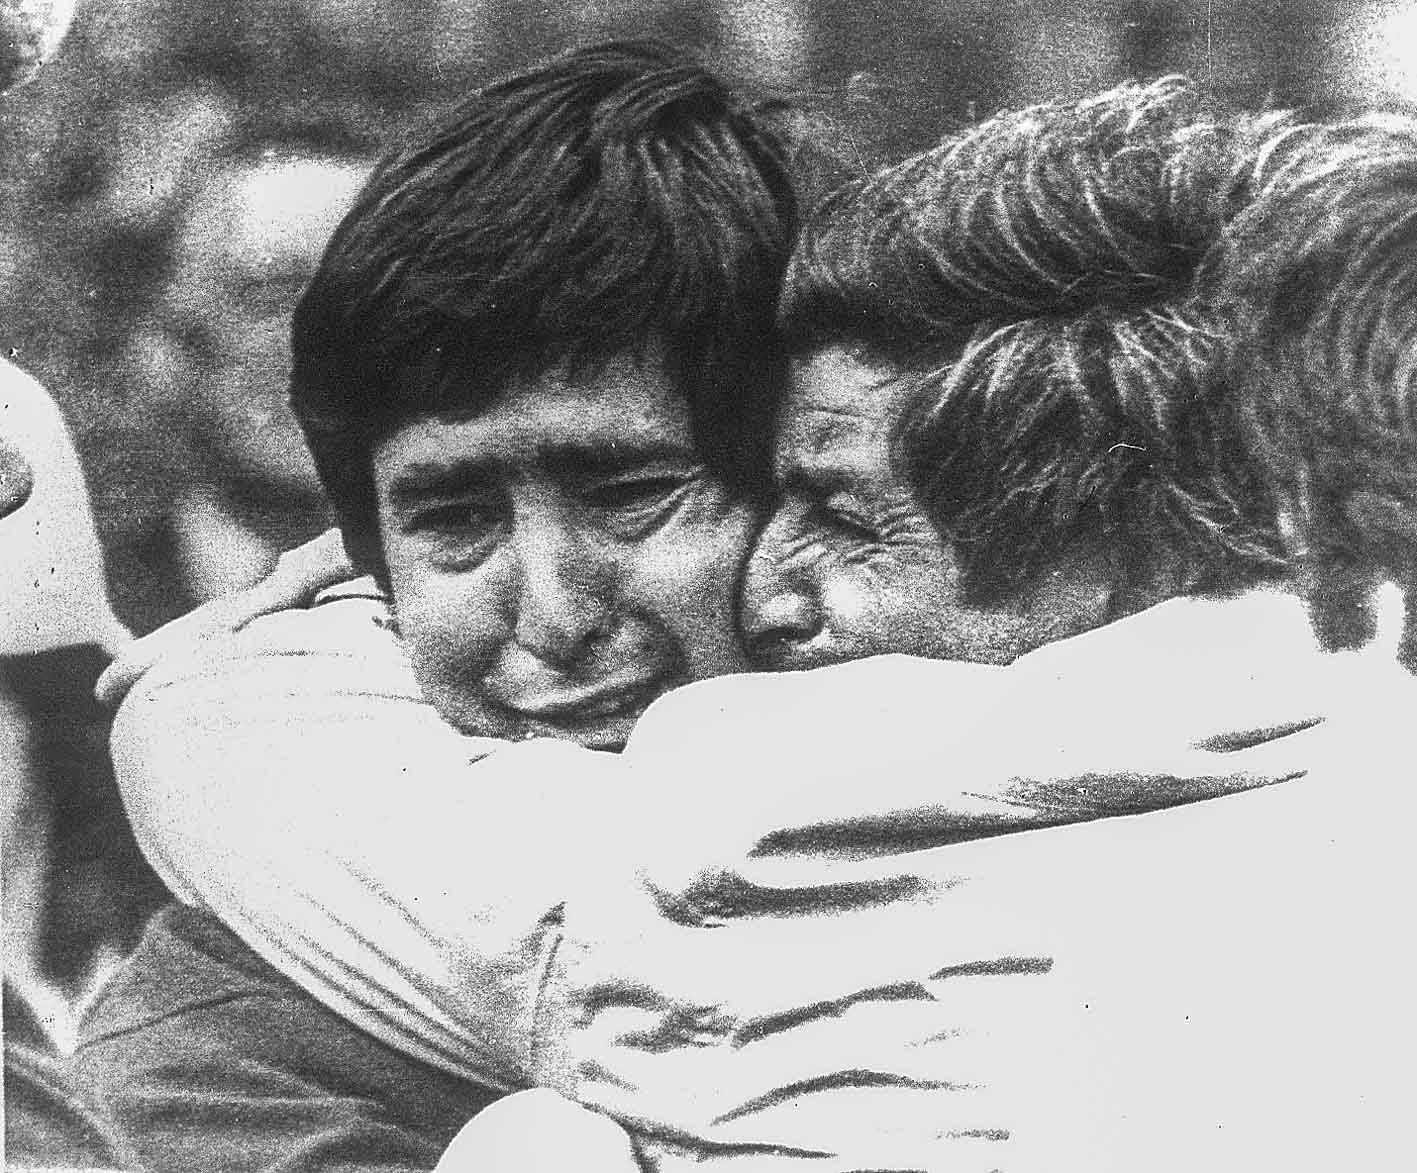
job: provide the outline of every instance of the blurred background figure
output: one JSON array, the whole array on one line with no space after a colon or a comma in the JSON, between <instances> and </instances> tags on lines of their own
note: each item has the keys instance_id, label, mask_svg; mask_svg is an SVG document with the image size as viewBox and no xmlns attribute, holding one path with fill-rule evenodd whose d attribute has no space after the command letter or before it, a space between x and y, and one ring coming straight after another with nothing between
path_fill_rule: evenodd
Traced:
<instances>
[{"instance_id":1,"label":"blurred background figure","mask_svg":"<svg viewBox=\"0 0 1417 1173\"><path fill-rule=\"evenodd\" d=\"M264 144L257 150L217 161L198 179L178 218L169 272L160 299L135 334L131 362L149 372L153 390L170 413L166 428L189 458L180 485L174 485L169 519L174 556L190 596L198 601L251 584L272 569L279 553L305 541L332 524L314 469L286 402L289 373L289 321L297 296L369 168L364 160Z\"/></svg>"},{"instance_id":2,"label":"blurred background figure","mask_svg":"<svg viewBox=\"0 0 1417 1173\"><path fill-rule=\"evenodd\" d=\"M95 675L128 637L107 602L102 559L78 460L59 411L35 380L0 359L0 810L3 814L3 999L5 1168L119 1165L102 1120L71 1090L61 1053L72 1041L75 1006L126 950L163 893L128 832L107 762L107 718L91 697Z\"/></svg>"},{"instance_id":3,"label":"blurred background figure","mask_svg":"<svg viewBox=\"0 0 1417 1173\"><path fill-rule=\"evenodd\" d=\"M38 382L0 358L0 816L3 904L4 1165L8 1169L65 1165L93 1168L121 1164L99 1117L77 1096L67 1079L60 1047L72 1033L73 1003L127 947L161 890L131 842L107 765L106 724L91 697L94 674L129 637L108 604L104 568L82 471L61 414ZM72 5L50 0L0 1L0 88L24 82L58 45L72 15Z\"/></svg>"},{"instance_id":4,"label":"blurred background figure","mask_svg":"<svg viewBox=\"0 0 1417 1173\"><path fill-rule=\"evenodd\" d=\"M4 51L0 58L0 92L4 92L31 79L45 60L53 54L66 34L73 19L75 0L0 0L0 33L3 37Z\"/></svg>"},{"instance_id":5,"label":"blurred background figure","mask_svg":"<svg viewBox=\"0 0 1417 1173\"><path fill-rule=\"evenodd\" d=\"M22 989L61 1037L67 1029L67 1004L131 943L161 889L140 858L127 830L107 760L107 719L91 696L95 677L128 636L107 601L103 563L79 463L59 411L35 381L8 363L0 363L0 521L0 778L3 782L3 917L6 984Z\"/></svg>"},{"instance_id":6,"label":"blurred background figure","mask_svg":"<svg viewBox=\"0 0 1417 1173\"><path fill-rule=\"evenodd\" d=\"M61 807L86 808L112 783L106 768L106 725L98 729L90 693L95 674L129 637L108 603L103 560L80 464L59 409L34 379L0 358L0 777L3 818L3 926L7 1022L16 1003L28 1001L54 1023L63 1018L66 998L90 979L103 946L94 940L92 923L80 927L65 904L71 899L102 902L111 883L56 885L55 861L76 862L73 842L62 842ZM3 0L0 9L0 83L5 89L28 80L58 45L72 16L72 6L37 0ZM80 824L98 824L105 812L83 808ZM107 917L114 909L90 908L78 920ZM87 759L96 759L98 777L87 777Z\"/></svg>"}]
</instances>

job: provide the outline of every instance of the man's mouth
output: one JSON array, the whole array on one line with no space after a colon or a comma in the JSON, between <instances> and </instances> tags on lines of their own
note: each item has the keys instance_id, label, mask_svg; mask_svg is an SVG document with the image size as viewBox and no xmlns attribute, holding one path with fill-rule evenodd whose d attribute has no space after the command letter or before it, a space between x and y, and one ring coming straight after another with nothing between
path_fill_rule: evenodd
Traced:
<instances>
[{"instance_id":1,"label":"man's mouth","mask_svg":"<svg viewBox=\"0 0 1417 1173\"><path fill-rule=\"evenodd\" d=\"M521 716L532 722L559 725L572 725L584 722L595 722L638 713L669 686L665 681L651 680L531 696L519 700L512 708Z\"/></svg>"},{"instance_id":2,"label":"man's mouth","mask_svg":"<svg viewBox=\"0 0 1417 1173\"><path fill-rule=\"evenodd\" d=\"M617 752L624 747L639 717L647 706L669 686L665 682L631 687L622 687L527 699L510 710L523 738L545 737L570 740L588 749Z\"/></svg>"},{"instance_id":3,"label":"man's mouth","mask_svg":"<svg viewBox=\"0 0 1417 1173\"><path fill-rule=\"evenodd\" d=\"M516 665L523 670L493 673L483 678L480 691L483 701L511 739L550 738L574 741L586 748L616 750L622 748L642 712L663 693L688 680L681 665L669 658L643 658L594 678L556 671L545 665Z\"/></svg>"}]
</instances>

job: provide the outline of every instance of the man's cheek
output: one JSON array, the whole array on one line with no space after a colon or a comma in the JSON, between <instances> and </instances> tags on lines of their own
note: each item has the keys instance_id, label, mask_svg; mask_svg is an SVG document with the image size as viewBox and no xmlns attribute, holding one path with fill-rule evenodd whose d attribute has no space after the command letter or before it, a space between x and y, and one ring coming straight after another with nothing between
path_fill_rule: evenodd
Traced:
<instances>
[{"instance_id":1,"label":"man's cheek","mask_svg":"<svg viewBox=\"0 0 1417 1173\"><path fill-rule=\"evenodd\" d=\"M756 518L751 508L708 501L682 511L673 523L637 549L624 576L627 596L634 599L635 608L653 612L660 627L673 633L689 663L691 675L697 678L747 670L737 625L737 590L756 529Z\"/></svg>"},{"instance_id":2,"label":"man's cheek","mask_svg":"<svg viewBox=\"0 0 1417 1173\"><path fill-rule=\"evenodd\" d=\"M441 574L431 573L401 578L391 571L391 588L398 627L421 681L435 681L443 687L469 688L479 684L513 634L510 621L494 590L476 574Z\"/></svg>"},{"instance_id":3,"label":"man's cheek","mask_svg":"<svg viewBox=\"0 0 1417 1173\"><path fill-rule=\"evenodd\" d=\"M679 605L692 604L695 596L711 599L730 597L743 571L756 530L756 515L751 508L717 493L702 493L688 500L666 527L632 553L633 575L642 581L654 578L663 583L678 583Z\"/></svg>"},{"instance_id":4,"label":"man's cheek","mask_svg":"<svg viewBox=\"0 0 1417 1173\"><path fill-rule=\"evenodd\" d=\"M823 625L837 642L854 657L890 651L891 627L882 621L886 611L881 585L854 564L841 565L841 559L819 551L816 560L816 579L820 584L819 595Z\"/></svg>"},{"instance_id":5,"label":"man's cheek","mask_svg":"<svg viewBox=\"0 0 1417 1173\"><path fill-rule=\"evenodd\" d=\"M803 575L816 583L823 624L841 653L856 658L872 655L901 653L933 657L940 657L941 630L951 609L935 582L890 550L837 549L830 546L812 545L802 550L797 560Z\"/></svg>"}]
</instances>

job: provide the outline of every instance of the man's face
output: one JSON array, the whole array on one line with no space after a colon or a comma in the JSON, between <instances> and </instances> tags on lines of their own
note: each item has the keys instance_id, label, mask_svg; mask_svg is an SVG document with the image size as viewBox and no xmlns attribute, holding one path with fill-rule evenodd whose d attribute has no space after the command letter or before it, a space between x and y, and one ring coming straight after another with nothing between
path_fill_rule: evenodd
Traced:
<instances>
[{"instance_id":1,"label":"man's face","mask_svg":"<svg viewBox=\"0 0 1417 1173\"><path fill-rule=\"evenodd\" d=\"M866 362L843 349L832 348L795 363L775 447L774 472L781 500L751 557L744 587L743 624L751 658L760 669L800 669L891 652L1001 665L1042 644L1101 622L1103 602L1082 578L1059 572L1019 600L988 606L967 602L962 593L958 559L922 512L907 481L893 466L892 445L896 424L909 402L913 383L904 371Z\"/></svg>"},{"instance_id":2,"label":"man's face","mask_svg":"<svg viewBox=\"0 0 1417 1173\"><path fill-rule=\"evenodd\" d=\"M598 749L619 749L646 705L672 686L746 668L734 624L734 596L755 523L755 510L730 495L692 446L689 410L656 357L624 356L574 379L555 372L512 385L483 413L469 419L421 418L401 427L374 450L379 525L397 620L423 691L445 719L466 732L502 737L553 736Z\"/></svg>"}]
</instances>

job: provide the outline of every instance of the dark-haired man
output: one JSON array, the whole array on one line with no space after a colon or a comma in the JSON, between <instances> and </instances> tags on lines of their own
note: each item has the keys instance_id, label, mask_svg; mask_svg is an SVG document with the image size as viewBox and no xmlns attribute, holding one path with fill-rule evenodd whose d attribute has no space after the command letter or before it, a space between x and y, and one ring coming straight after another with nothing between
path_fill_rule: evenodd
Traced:
<instances>
[{"instance_id":1,"label":"dark-haired man","mask_svg":"<svg viewBox=\"0 0 1417 1173\"><path fill-rule=\"evenodd\" d=\"M605 321L591 319L598 336L580 340L590 353L568 352L539 371L524 370L548 320L559 332L574 326L563 313L545 315L538 299L517 305L511 321L533 325L482 339L491 348L484 368L470 360L479 337L458 329L459 316L481 304L465 292L410 278L408 240L385 256L387 280L351 282L354 307L389 311L389 322L418 321L427 353L414 346L414 336L364 335L377 324L341 309L341 298L322 309L319 284L298 321L315 356L297 396L326 478L336 492L352 546L364 563L387 574L403 639L410 645L416 675L445 717L468 731L487 727L505 736L553 732L588 746L615 746L656 689L673 681L676 659L686 665L681 678L704 673L689 649L682 621L699 617L722 623L732 637L731 615L698 613L700 591L724 599L706 572L666 574L686 553L655 544L667 525L707 524L711 534L727 526L737 533L736 506L685 460L686 437L695 441L717 422L701 393L701 378L718 367L699 364L681 400L665 392L665 371L677 369L676 350L656 338L629 349L599 337ZM353 689L325 673L339 673L339 657L307 654L367 644L331 616L316 647L306 638L306 674L293 691L266 698L274 713L297 700L301 688L325 687L324 720L368 757L360 765L382 779L422 759L400 786L405 810L341 799L349 779L343 775L311 778L298 801L340 813L301 859L306 870L306 896L287 886L278 919L269 916L261 885L290 874L288 837L260 835L264 811L278 809L288 823L287 777L246 777L249 788L236 804L221 800L221 824L230 841L242 843L240 866L192 866L194 837L186 830L212 818L192 805L208 798L165 791L161 807L140 795L135 813L148 827L150 846L182 895L216 909L283 969L372 1035L446 1070L474 1071L502 1087L541 1077L644 1125L659 1142L675 1142L665 1126L689 1129L676 1139L693 1144L753 1145L755 1129L777 1126L744 1109L746 1088L763 1079L762 1070L706 1090L702 1080L678 1089L672 1079L630 1078L612 1065L617 1055L632 1063L639 1049L680 1041L701 1026L705 1042L733 1042L743 1018L729 1013L677 1020L671 996L668 1034L633 1032L607 1040L608 1052L576 1051L593 1034L547 1032L545 978L572 955L587 962L571 972L571 986L595 973L599 960L576 933L598 932L583 919L565 922L569 875L592 875L595 856L644 848L623 830L642 807L661 806L661 816L683 802L684 793L707 796L692 821L714 823L742 794L723 793L734 784L757 786L752 774L713 768L723 750L744 752L753 747L713 743L712 731L681 723L679 733L695 733L710 770L691 758L688 765L669 766L661 754L658 777L686 787L671 796L642 788L626 779L614 760L543 742L491 754L478 767L475 793L464 770L468 754L493 748L487 741L450 747L422 708L399 725L397 740L387 730L361 730L356 719L367 712L348 703ZM873 809L885 820L910 823L926 842L962 833L959 824L941 818L939 754L957 749L978 775L967 774L975 790L1001 781L1006 801L985 792L992 831L1013 822L1064 821L1166 801L1119 780L1119 791L1079 799L1075 786L1055 791L1008 787L1017 778L1051 781L1081 767L1110 777L1094 758L1068 761L1048 745L1029 765L1047 770L987 768L927 718L945 703L962 726L982 721L1005 693L997 676L976 668L951 694L941 664L917 664L910 679L919 682L913 707L894 692L863 706L857 690L844 720L825 726L824 713L832 711L818 693L795 713L769 710L764 716L808 736L792 742L793 756L785 765L800 766L800 754L841 745L840 733L865 736L869 755L886 741L871 739L871 729L884 730L895 748L923 742L934 752L927 775L934 789L919 787L920 769L906 770L907 757L876 766L894 780L895 792L872 791ZM795 925L811 920L774 924L773 954L781 970L746 968L729 984L760 1006L800 1011L804 990L817 978L823 1004L873 988L868 978L915 973L927 953L938 962L931 936L883 942L880 962L865 950L855 968L842 964L838 938L800 955ZM215 1030L223 1012L214 1001L148 1010L124 1026L118 1000L134 995L121 986L100 1009L86 1049L90 1062L108 1065L109 1093L128 1107L139 1128L146 1114L170 1119L186 1110L181 1092L152 1084L124 1041L141 1037L160 1053L194 1048L194 1023ZM735 919L737 911L775 903L763 884L688 889L687 897L660 889L667 916L637 939L609 942L621 947L620 957L644 964L644 974L706 956L711 937L732 941L736 934L710 933L677 924L706 916ZM495 909L447 877L447 861L463 859L490 792L499 797L497 824L479 845L480 852L510 866L528 838L508 833L524 824L546 828L546 847L565 869L557 875L523 871ZM408 210L436 226L443 203L420 204L418 190L399 187L399 166L434 180L447 149L413 152L376 178L367 213ZM237 953L220 930L168 916L148 945L141 967L174 956L162 935L228 969ZM422 1104L409 1105L419 1091L411 1076L393 1104L367 1085L354 1088L346 1073L335 1081L346 1090L345 1108L362 1097L380 1105L381 1121L392 1126L412 1109L433 1136L447 1123L431 1118L457 1101L441 1092ZM1087 604L1059 626L1036 624L1010 655L1067 631L1085 630L1122 607L1098 608L1091 592L1080 592ZM599 245L559 277L585 282L597 303L616 304L624 283L605 279ZM302 999L257 964L244 961L243 997L291 1008ZM960 1102L960 1127L946 1138L958 1149L998 1140L998 1104L972 1122L969 1097ZM760 435L744 434L733 449L715 445L704 462L720 469L720 483L734 484L749 463L739 463ZM196 752L207 731L188 727L191 741L158 747L140 731L127 750L169 755L147 764L161 774L174 754ZM1058 744L1095 751L1113 746L1082 713ZM341 277L341 251L359 246L359 208L331 246L329 283L337 289ZM583 1005L608 1011L634 990L634 964ZM826 786L808 795L808 809L828 824L843 789ZM904 895L919 885L866 883L858 892L866 916L881 893ZM842 1129L851 1127L851 1113L841 1114L836 1130L815 1143L870 1148L870 1130L842 1141ZM251 1106L223 1107L218 1123L260 1130ZM390 347L363 355L355 372L341 371L338 348L355 340L359 347ZM899 846L901 834L847 820L857 846L872 835ZM640 592L651 583L659 599L672 598L685 612L646 612ZM418 857L381 858L380 843L401 839L419 843ZM640 307L640 322L660 320L671 286ZM485 369L499 391L482 402L468 374ZM862 567L885 566L895 556L889 542L860 558ZM891 1063L896 1035L888 1033L873 1045L875 1062ZM796 1051L796 1063L839 1062L832 1050ZM1164 753L1145 759L1147 777L1170 777ZM598 410L612 399L637 407L611 421ZM545 781L558 771L579 771L576 790ZM957 933L954 953L982 949L976 938ZM629 428L621 444L596 443L614 426ZM803 885L853 903L852 889ZM665 223L690 248L703 243L683 234L678 218ZM572 185L557 206L576 209L575 198L586 193ZM352 622L371 631L372 607L361 608ZM958 1012L924 1009L928 1022L946 1016L958 1027ZM941 630L955 626L950 616L920 616ZM860 814L860 777L837 777L850 786ZM940 647L908 633L909 647L933 651ZM629 665L635 675L608 676L613 649L615 666ZM732 541L716 545L720 576ZM514 154L489 155L520 169L525 162ZM378 392L373 402L343 401L338 397ZM255 1082L271 1074L245 1067L239 1074ZM138 694L137 714L162 688ZM642 745L626 757L642 763L652 748ZM741 553L752 527L747 517L736 548ZM903 1147L890 1159L913 1159L920 1150ZM1213 714L1195 719L1188 727L1225 728L1209 724ZM643 100L643 91L616 105L626 110ZM367 928L366 913L382 921L375 937ZM673 826L664 818L643 825L662 832ZM795 1125L815 1120L820 1129L829 1118L818 1111ZM963 1065L957 1049L948 1060L957 1077ZM366 895L343 908L338 893ZM330 1068L367 1056L333 1056ZM250 673L248 684L269 683L269 674ZM816 1150L783 1148L784 1160ZM468 1004L477 1004L474 1029L468 1030ZM522 1039L521 1053L506 1048L506 1038ZM166 840L151 829L161 823L173 829ZM920 715L913 744L908 712ZM724 1004L721 990L699 1005ZM279 1144L280 1127L269 1130L267 1143ZM711 982L724 975L707 969L700 976ZM914 802L901 799L914 778ZM413 253L421 262L447 253ZM305 1148L304 1159L329 1158ZM742 1048L745 1056L759 1056L762 1048ZM713 270L735 272L714 258ZM429 821L426 811L436 809L442 817ZM376 652L395 660L397 649ZM874 664L870 675L893 665Z\"/></svg>"},{"instance_id":2,"label":"dark-haired man","mask_svg":"<svg viewBox=\"0 0 1417 1173\"><path fill-rule=\"evenodd\" d=\"M746 666L734 628L733 592L767 481L766 437L783 365L772 334L773 311L796 217L787 142L773 121L682 55L656 45L617 45L571 53L476 93L435 127L382 162L337 231L295 314L293 400L353 555L400 599L400 645L441 717L487 741L551 736L592 749L619 748L642 710L673 685ZM369 939L317 896L288 906L309 916L304 928L261 944L289 972L367 1030L355 1031L213 921L176 908L160 916L125 975L93 1007L79 1061L152 1168L320 1167L345 1158L367 1168L430 1166L457 1126L499 1092L526 1082L525 1066L492 1038L454 1029L457 995L424 978L433 971L493 1006L514 1038L537 950L552 928L529 917L520 969L495 948L477 949L477 901L497 897L445 889L410 918L397 912L397 886L354 858L392 837L399 866L420 870L411 845L447 861L481 837L483 887L509 887L524 907L544 907L552 883L526 860L499 874L502 841L539 847L534 793L498 790L495 768L458 818L430 799L479 749L475 742L437 749L438 717L424 710L412 746L376 730L364 750L395 778L410 759L428 771L353 818L319 819L332 834L296 865L311 879L353 866L356 883L389 892L397 939ZM340 639L385 614L380 603L353 597L317 619ZM335 811L345 779L320 770L297 783L318 808ZM265 836L251 834L238 870L275 876L292 861L263 862ZM344 993L355 941L375 990L372 1000ZM324 715L358 742L357 715L334 703ZM261 786L292 785L286 776L251 779L255 807ZM200 821L173 801L159 818ZM230 822L228 844L248 840L250 825ZM550 825L586 825L560 808ZM243 927L218 899L201 901ZM415 1061L387 1044L410 1042Z\"/></svg>"},{"instance_id":3,"label":"dark-haired man","mask_svg":"<svg viewBox=\"0 0 1417 1173\"><path fill-rule=\"evenodd\" d=\"M1412 182L1411 130L1303 127L1273 116L1197 122L1184 86L1161 84L999 118L839 194L803 228L780 308L785 341L795 356L775 444L780 500L756 546L744 584L744 629L760 662L800 670L901 648L893 623L934 655L1013 664L1063 678L1085 663L1133 681L1144 657L1165 665L1196 699L1236 678L1259 690L1308 673L1353 725L1331 722L1302 782L1111 828L1098 824L921 854L914 866L972 880L971 895L1019 933L1012 956L1051 955L1051 980L1075 997L1029 1025L1038 1039L1012 1038L1019 1070L1045 1073L1022 1101L1055 1109L1052 1132L1019 1133L1013 1158L1037 1168L1321 1168L1374 1162L1395 1145L1410 1076L1386 1076L1417 1035L1401 976L1409 946L1399 899L1414 877L1391 816L1410 807L1396 733L1414 685L1390 657L1396 632L1362 654L1323 656L1290 594L1266 476L1252 461L1244 418L1258 394L1286 426L1268 433L1324 453L1278 464L1290 478L1303 469L1332 508L1333 481L1384 462L1363 490L1410 503L1410 469L1394 457L1402 388L1401 309L1413 275L1390 251L1414 221L1396 208ZM1036 735L1076 719L1099 695L1086 690L1008 711ZM1119 739L1161 699L1147 686L1113 710ZM1071 1018L1078 1053L1092 1056L1070 1079L1050 1030ZM1313 274L1336 261L1341 240L1349 297L1325 296ZM1366 568L1406 577L1394 547L1367 540ZM1317 433L1298 421L1316 398L1331 403ZM1265 280L1240 289L1230 266L1253 279L1257 243Z\"/></svg>"},{"instance_id":4,"label":"dark-haired man","mask_svg":"<svg viewBox=\"0 0 1417 1173\"><path fill-rule=\"evenodd\" d=\"M741 561L765 483L764 441L782 365L771 331L771 310L795 220L786 144L773 126L701 69L660 50L609 48L576 53L478 96L425 140L384 162L335 236L296 313L293 401L355 558L401 599L399 625L421 684L442 715L464 731L506 739L551 734L594 748L618 748L647 703L677 683L744 668L732 628L732 576L722 570Z\"/></svg>"}]
</instances>

